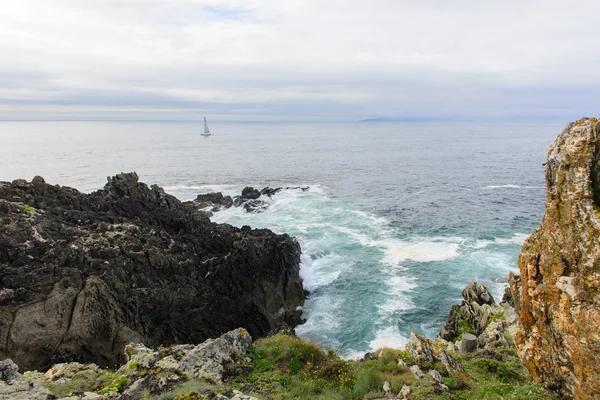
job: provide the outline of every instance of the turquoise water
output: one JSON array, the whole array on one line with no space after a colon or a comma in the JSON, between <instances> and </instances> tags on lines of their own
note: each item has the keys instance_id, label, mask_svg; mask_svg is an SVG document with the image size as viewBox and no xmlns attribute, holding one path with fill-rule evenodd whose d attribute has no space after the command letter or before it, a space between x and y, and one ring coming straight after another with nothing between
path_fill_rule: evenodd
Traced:
<instances>
[{"instance_id":1,"label":"turquoise water","mask_svg":"<svg viewBox=\"0 0 600 400\"><path fill-rule=\"evenodd\" d=\"M288 190L274 195L266 212L252 215L236 208L214 214L213 221L263 227L297 236L302 248L302 273L306 288L311 292L303 309L307 323L297 328L298 334L351 357L380 346L402 347L412 329L434 337L452 305L460 300L460 291L472 278L489 286L496 297L501 297L508 271L517 270L516 261L523 240L542 218L545 195L543 166L548 146L554 139L562 126L541 124L389 123L323 124L211 124L212 138L200 138L201 123L0 122L0 181L41 174L49 182L69 185L87 191L102 187L106 175L135 170L144 182L156 183L184 201L211 190L237 195L244 186L310 186L310 191Z\"/></svg>"}]
</instances>

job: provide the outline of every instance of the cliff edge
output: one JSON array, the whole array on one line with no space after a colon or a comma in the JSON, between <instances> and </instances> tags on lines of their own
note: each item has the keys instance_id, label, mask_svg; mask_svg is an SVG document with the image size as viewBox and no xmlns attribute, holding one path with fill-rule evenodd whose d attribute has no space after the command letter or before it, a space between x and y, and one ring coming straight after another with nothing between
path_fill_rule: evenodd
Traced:
<instances>
[{"instance_id":1,"label":"cliff edge","mask_svg":"<svg viewBox=\"0 0 600 400\"><path fill-rule=\"evenodd\" d=\"M525 242L519 257L520 277L511 277L511 288L521 329L516 338L517 348L523 362L535 380L554 383L564 396L579 399L590 399L600 397L600 164L600 142L598 120L585 118L566 126L549 150L546 166L547 199L545 207L545 214L540 225Z\"/></svg>"},{"instance_id":2,"label":"cliff edge","mask_svg":"<svg viewBox=\"0 0 600 400\"><path fill-rule=\"evenodd\" d=\"M299 307L305 298L299 271L300 248L295 239L266 230L239 229L226 224L215 224L200 212L169 195L156 185L151 187L139 182L136 173L113 176L103 189L90 194L83 194L72 188L48 185L40 176L28 181L0 182L0 360L9 357L24 369L43 369L56 362L71 361L94 362L104 366L115 365L122 361L122 347L133 340L155 346L177 343L197 343L241 326L256 338L283 327L294 327L301 322Z\"/></svg>"}]
</instances>

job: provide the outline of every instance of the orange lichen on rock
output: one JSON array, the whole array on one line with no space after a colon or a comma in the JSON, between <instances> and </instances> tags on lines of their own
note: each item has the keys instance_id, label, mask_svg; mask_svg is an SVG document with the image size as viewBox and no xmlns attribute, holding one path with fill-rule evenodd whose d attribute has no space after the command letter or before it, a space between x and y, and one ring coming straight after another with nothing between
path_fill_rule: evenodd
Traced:
<instances>
[{"instance_id":1,"label":"orange lichen on rock","mask_svg":"<svg viewBox=\"0 0 600 400\"><path fill-rule=\"evenodd\" d=\"M597 132L597 120L585 118L569 125L564 129L550 148L546 165L547 197L545 214L540 225L525 242L519 257L520 279L511 279L511 289L516 305L521 329L516 338L517 348L524 363L535 380L555 383L564 396L579 399L600 398L600 295L600 138Z\"/></svg>"}]
</instances>

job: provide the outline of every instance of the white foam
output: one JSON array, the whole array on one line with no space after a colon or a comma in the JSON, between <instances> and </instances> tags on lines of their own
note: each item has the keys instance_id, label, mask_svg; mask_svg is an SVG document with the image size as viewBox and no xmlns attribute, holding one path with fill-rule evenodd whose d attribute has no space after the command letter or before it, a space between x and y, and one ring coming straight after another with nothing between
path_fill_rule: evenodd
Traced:
<instances>
[{"instance_id":1,"label":"white foam","mask_svg":"<svg viewBox=\"0 0 600 400\"><path fill-rule=\"evenodd\" d=\"M399 265L406 260L410 260L418 262L431 262L448 260L459 256L459 249L460 245L458 243L437 241L429 241L411 242L393 239L378 242L378 247L382 247L384 254L383 263L393 266Z\"/></svg>"},{"instance_id":2,"label":"white foam","mask_svg":"<svg viewBox=\"0 0 600 400\"><path fill-rule=\"evenodd\" d=\"M542 186L524 186L513 184L506 184L502 185L490 185L482 187L482 189L487 190L498 189L502 189L506 188L511 189L534 189L545 188Z\"/></svg>"},{"instance_id":3,"label":"white foam","mask_svg":"<svg viewBox=\"0 0 600 400\"><path fill-rule=\"evenodd\" d=\"M335 254L330 254L314 260L307 254L301 254L300 275L303 280L304 287L309 291L313 291L318 287L326 286L337 280L342 271L348 265L343 263L343 259L339 256Z\"/></svg>"},{"instance_id":4,"label":"white foam","mask_svg":"<svg viewBox=\"0 0 600 400\"><path fill-rule=\"evenodd\" d=\"M508 188L521 188L521 186L512 184L506 184L504 185L492 185L484 186L483 189L491 189Z\"/></svg>"},{"instance_id":5,"label":"white foam","mask_svg":"<svg viewBox=\"0 0 600 400\"><path fill-rule=\"evenodd\" d=\"M469 246L476 249L481 249L493 244L502 245L523 245L524 241L530 236L528 234L520 233L515 233L512 238L496 238L493 240L477 240L473 245Z\"/></svg>"},{"instance_id":6,"label":"white foam","mask_svg":"<svg viewBox=\"0 0 600 400\"><path fill-rule=\"evenodd\" d=\"M303 285L305 289L309 291L313 291L318 285L312 269L312 260L310 256L303 254L301 256L300 271L299 273L301 278L303 281Z\"/></svg>"},{"instance_id":7,"label":"white foam","mask_svg":"<svg viewBox=\"0 0 600 400\"><path fill-rule=\"evenodd\" d=\"M165 186L163 187L166 192L174 192L195 190L203 193L220 192L227 191L232 189L236 187L235 185L223 185L208 184L204 185L177 185Z\"/></svg>"},{"instance_id":8,"label":"white foam","mask_svg":"<svg viewBox=\"0 0 600 400\"><path fill-rule=\"evenodd\" d=\"M396 326L392 326L378 331L374 340L370 342L369 347L370 345L371 350L374 350L386 347L391 348L399 349L403 349L408 341L408 338L401 334Z\"/></svg>"},{"instance_id":9,"label":"white foam","mask_svg":"<svg viewBox=\"0 0 600 400\"><path fill-rule=\"evenodd\" d=\"M336 311L342 306L343 299L328 295L320 297L311 297L306 300L304 307L303 317L306 318L306 322L296 327L296 332L299 337L318 340L318 336L322 336L339 330L341 324L338 318L339 312Z\"/></svg>"}]
</instances>

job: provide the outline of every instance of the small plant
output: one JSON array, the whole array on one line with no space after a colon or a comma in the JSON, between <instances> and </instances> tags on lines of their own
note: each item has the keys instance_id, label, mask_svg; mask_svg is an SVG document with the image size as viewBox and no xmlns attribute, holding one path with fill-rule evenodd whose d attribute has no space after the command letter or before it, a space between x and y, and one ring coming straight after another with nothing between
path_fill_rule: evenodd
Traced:
<instances>
[{"instance_id":1,"label":"small plant","mask_svg":"<svg viewBox=\"0 0 600 400\"><path fill-rule=\"evenodd\" d=\"M23 211L26 212L31 212L35 211L35 208L28 205L24 205L23 207Z\"/></svg>"},{"instance_id":2,"label":"small plant","mask_svg":"<svg viewBox=\"0 0 600 400\"><path fill-rule=\"evenodd\" d=\"M506 320L506 317L504 311L500 311L496 313L491 315L488 320L486 324L486 327L490 325L492 322L500 320Z\"/></svg>"},{"instance_id":3,"label":"small plant","mask_svg":"<svg viewBox=\"0 0 600 400\"><path fill-rule=\"evenodd\" d=\"M129 382L128 378L124 375L120 375L116 377L115 377L111 383L110 384L99 391L100 394L106 394L110 392L121 392L124 388Z\"/></svg>"}]
</instances>

